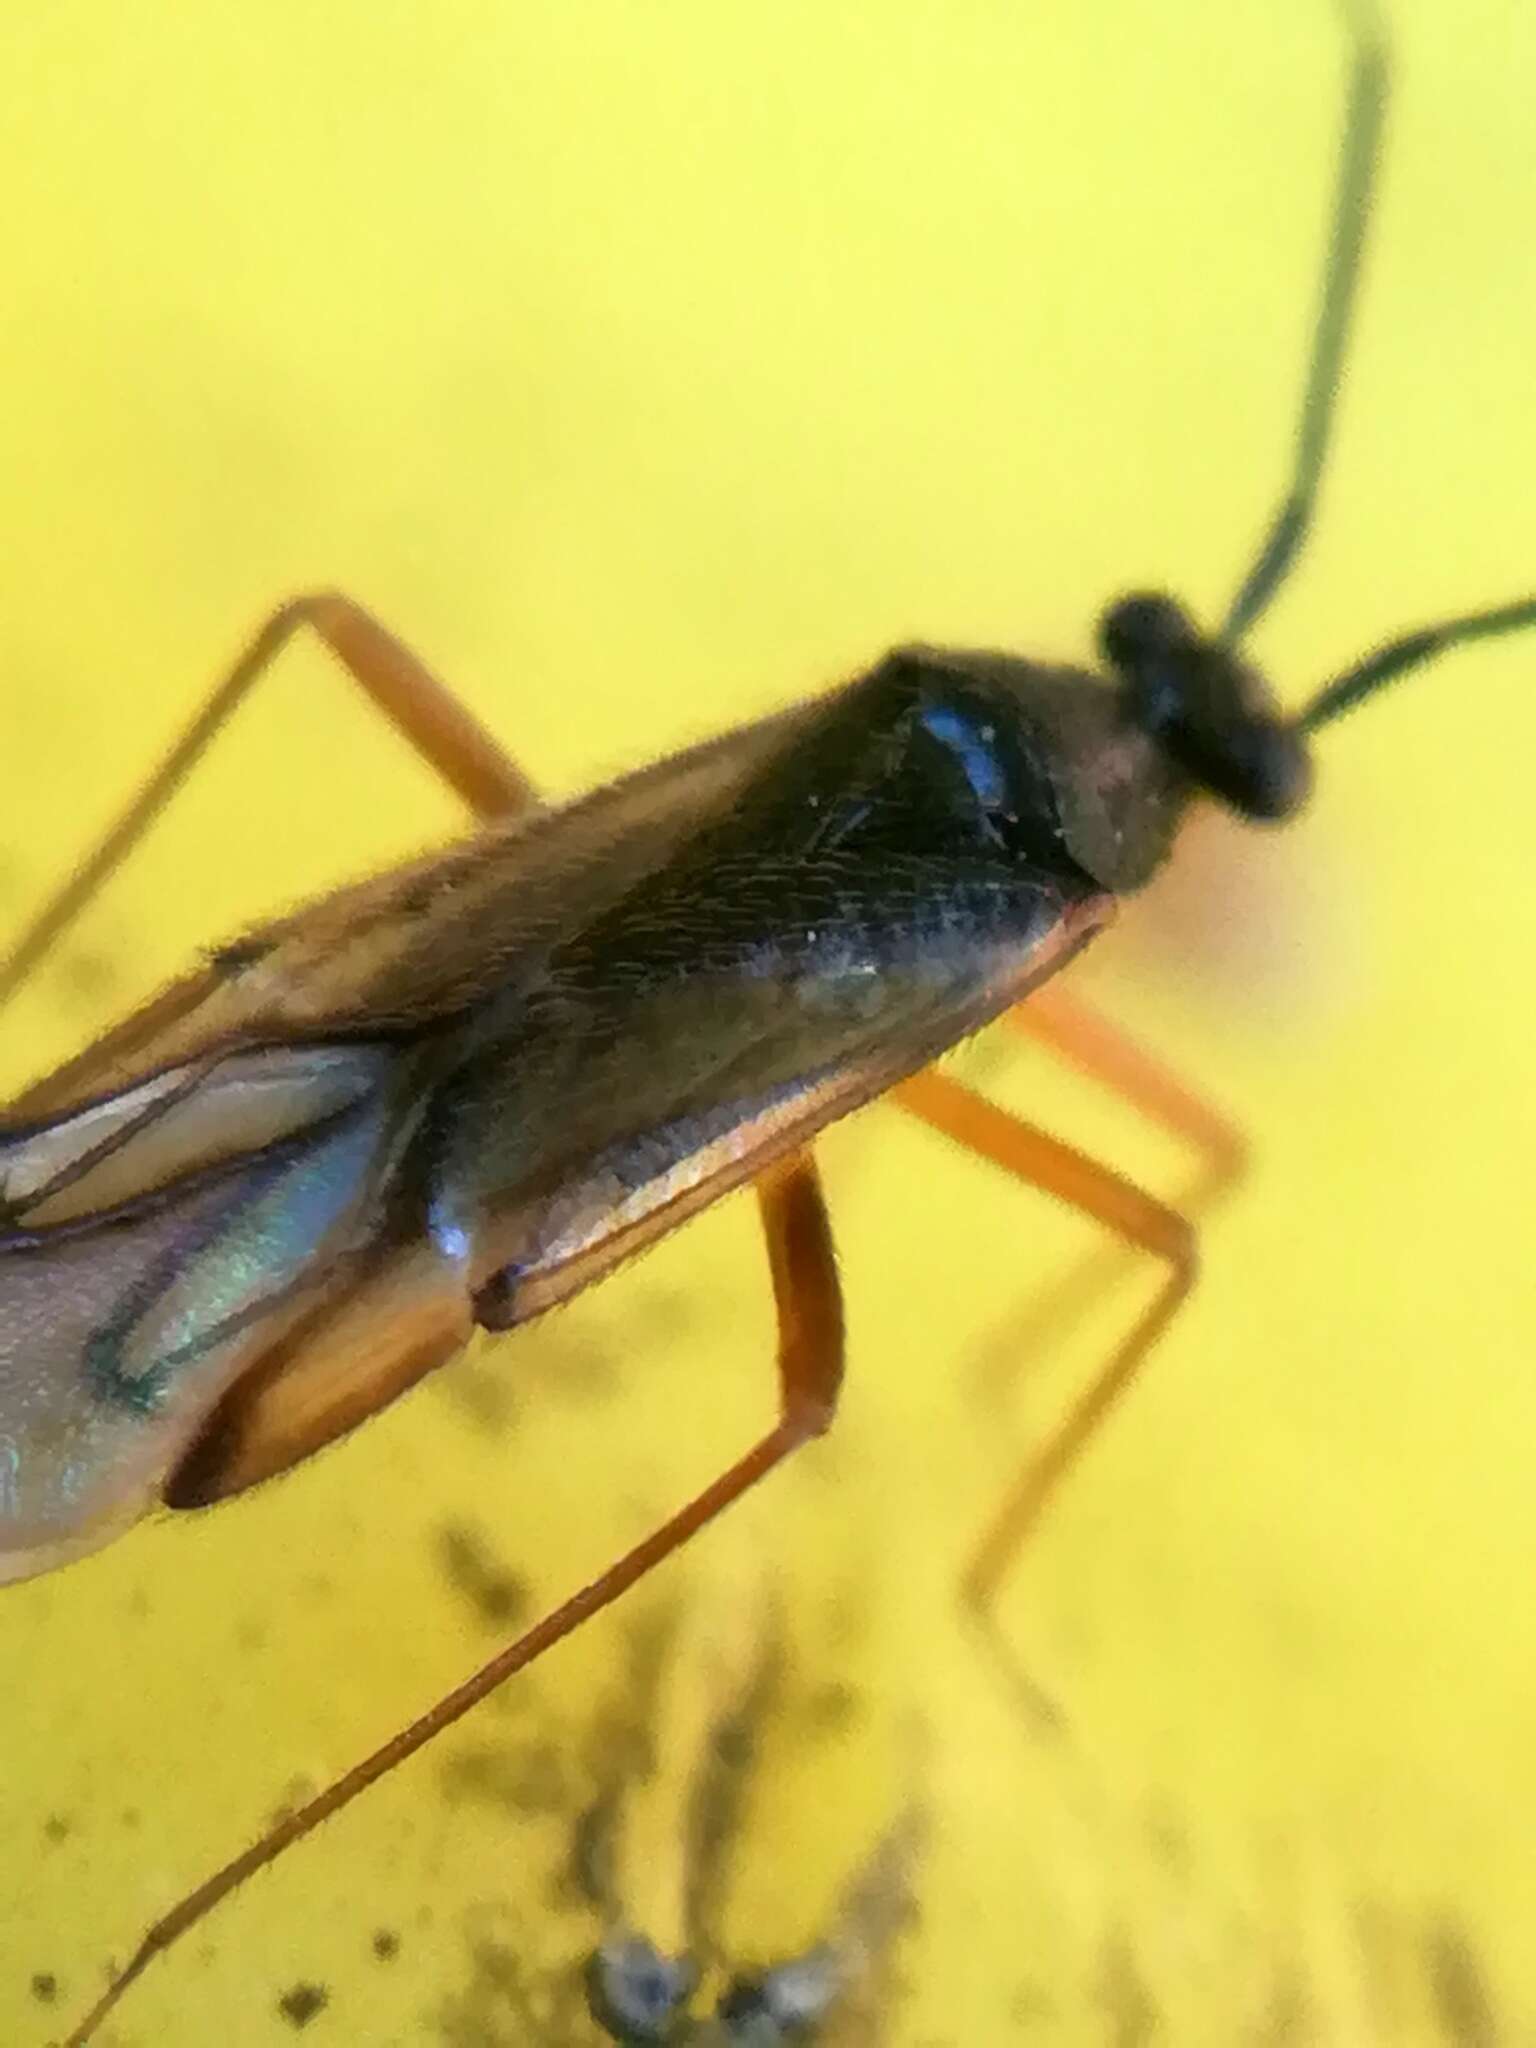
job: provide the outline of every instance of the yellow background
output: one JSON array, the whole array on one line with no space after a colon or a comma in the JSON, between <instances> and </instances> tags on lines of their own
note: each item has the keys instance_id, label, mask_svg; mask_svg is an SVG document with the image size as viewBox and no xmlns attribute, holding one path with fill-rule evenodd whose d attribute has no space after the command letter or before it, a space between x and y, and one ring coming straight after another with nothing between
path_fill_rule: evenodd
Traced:
<instances>
[{"instance_id":1,"label":"yellow background","mask_svg":"<svg viewBox=\"0 0 1536 2048\"><path fill-rule=\"evenodd\" d=\"M239 9L54 0L1 21L0 921L14 929L125 796L241 638L279 597L334 582L369 602L439 667L552 790L565 790L822 686L905 636L1082 657L1099 604L1122 586L1166 583L1214 618L1239 580L1286 464L1342 91L1342 40L1325 2L1028 7L1015 0L780 0L774 5L348 0ZM1103 943L1085 981L1253 1132L1257 1170L1209 1231L1205 1286L1007 1591L1006 1634L1063 1711L1057 1735L1021 1723L955 1621L947 1588L1014 1455L1045 1428L1129 1298L1006 1394L987 1365L1020 1302L1088 1240L1032 1198L878 1108L827 1146L853 1329L846 1418L663 1588L706 1616L757 1612L763 1558L781 1587L793 1698L769 1715L720 1910L734 1955L779 1955L827 1932L847 1874L910 1804L932 1817L915 1926L879 2039L902 2046L987 2042L1498 2041L1534 2024L1532 1457L1532 639L1477 649L1325 736L1311 815L1262 843L1206 831L1174 890ZM768 1321L750 1203L737 1201L550 1325L460 1365L331 1455L226 1511L143 1528L110 1553L0 1598L0 2040L45 2041L169 1898L459 1676L497 1640L443 1567L475 1544L551 1596L727 1458L768 1407ZM1386 631L1532 586L1536 15L1513 0L1403 0L1388 170L1318 542L1257 644L1290 703ZM597 1919L561 1882L578 1810L613 1759L602 1716L644 1714L674 1767L689 1713L634 1704L632 1620L614 1615L284 1863L156 1968L103 2038L127 2045L291 2041L283 1994L323 1983L312 2040L466 2045L585 2039L569 1990ZM3 1022L7 1074L47 1063L204 939L453 827L455 814L315 656L296 656L144 858ZM1166 1186L1178 1158L1040 1059L985 1043L967 1057L1002 1096ZM663 1782L624 1874L629 1915L667 1935L667 1842L682 1826Z\"/></svg>"}]
</instances>

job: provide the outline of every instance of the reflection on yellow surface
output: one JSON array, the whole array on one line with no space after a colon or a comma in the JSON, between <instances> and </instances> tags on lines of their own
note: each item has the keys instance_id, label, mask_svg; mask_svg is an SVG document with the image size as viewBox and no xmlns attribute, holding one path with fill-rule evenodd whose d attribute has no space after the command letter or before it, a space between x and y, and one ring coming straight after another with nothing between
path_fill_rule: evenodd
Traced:
<instances>
[{"instance_id":1,"label":"reflection on yellow surface","mask_svg":"<svg viewBox=\"0 0 1536 2048\"><path fill-rule=\"evenodd\" d=\"M791 1L769 9L533 4L145 12L65 0L0 26L6 261L0 920L14 928L115 808L227 654L280 596L320 583L354 590L435 663L551 789L563 790L813 690L905 636L1082 656L1115 588L1166 583L1211 617L1230 595L1279 486L1310 312L1344 59L1328 7ZM774 1721L735 1836L722 1942L743 1962L807 1948L904 1802L918 1723L932 1824L883 2041L1476 2042L1523 2038L1536 2018L1530 1855L1532 1330L1529 810L1536 649L1517 640L1464 655L1321 739L1319 797L1301 827L1238 851L1222 829L1083 966L1083 982L1252 1131L1256 1173L1209 1229L1203 1289L1007 1590L1008 1640L1061 1710L1054 1730L1020 1723L953 1611L953 1574L1023 1445L1039 1436L1134 1304L1134 1280L1004 1394L986 1362L1023 1301L1090 1242L1078 1227L889 1111L871 1110L825 1148L853 1329L845 1420L668 1577L667 1597L725 1603L771 1559L798 1697L824 1687L835 1735ZM769 1407L769 1316L750 1203L735 1201L540 1330L475 1352L336 1451L226 1510L150 1525L98 1558L0 1599L0 2040L46 2041L160 1909L286 1804L396 1727L734 1452ZM1393 14L1401 76L1353 373L1315 548L1258 644L1289 703L1388 630L1516 594L1536 581L1531 529L1535 18L1508 5L1407 0ZM606 1762L601 1707L623 1693L637 1619L599 1623L245 1893L146 1979L103 2038L129 2044L580 2042L594 2036L566 1986L601 1917L561 1874ZM458 817L317 656L296 653L149 850L2 1024L8 1076L52 1060L206 939L455 827ZM1003 1098L1162 1186L1182 1165L1129 1118L1028 1051L983 1041L962 1057ZM659 1758L684 1743L686 1685L649 1715ZM633 1913L665 1918L673 1876L664 1847Z\"/></svg>"}]
</instances>

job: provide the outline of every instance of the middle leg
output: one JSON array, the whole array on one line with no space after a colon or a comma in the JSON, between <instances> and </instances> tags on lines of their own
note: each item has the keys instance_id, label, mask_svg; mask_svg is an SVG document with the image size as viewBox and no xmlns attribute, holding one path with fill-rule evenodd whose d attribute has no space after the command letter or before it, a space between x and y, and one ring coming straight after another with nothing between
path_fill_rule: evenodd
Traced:
<instances>
[{"instance_id":1,"label":"middle leg","mask_svg":"<svg viewBox=\"0 0 1536 2048\"><path fill-rule=\"evenodd\" d=\"M1153 1255L1167 1268L1162 1285L1054 1431L1020 1468L974 1547L960 1584L962 1601L987 1630L1009 1680L1036 1717L1051 1712L1040 1689L1002 1649L995 1611L1003 1581L1053 1496L1132 1383L1146 1355L1194 1286L1198 1262L1196 1235L1190 1221L1107 1166L997 1106L946 1075L931 1068L894 1088L890 1099L911 1114L1031 1186L1041 1189L1098 1221L1124 1245Z\"/></svg>"}]
</instances>

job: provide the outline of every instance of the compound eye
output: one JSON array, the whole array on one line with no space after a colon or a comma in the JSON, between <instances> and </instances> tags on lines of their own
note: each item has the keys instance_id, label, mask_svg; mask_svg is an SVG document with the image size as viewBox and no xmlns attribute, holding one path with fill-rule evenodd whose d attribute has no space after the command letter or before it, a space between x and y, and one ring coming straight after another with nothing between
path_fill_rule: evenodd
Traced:
<instances>
[{"instance_id":1,"label":"compound eye","mask_svg":"<svg viewBox=\"0 0 1536 2048\"><path fill-rule=\"evenodd\" d=\"M1122 677L1127 714L1199 785L1247 817L1257 820L1282 819L1297 810L1310 790L1311 764L1300 729L1279 713L1261 676L1230 645L1202 634L1176 602L1159 593L1137 593L1117 601L1104 613L1099 634L1103 655Z\"/></svg>"},{"instance_id":2,"label":"compound eye","mask_svg":"<svg viewBox=\"0 0 1536 2048\"><path fill-rule=\"evenodd\" d=\"M1101 617L1098 636L1102 658L1125 677L1162 657L1193 644L1198 637L1190 617L1177 602L1163 593L1134 593L1113 603Z\"/></svg>"},{"instance_id":3,"label":"compound eye","mask_svg":"<svg viewBox=\"0 0 1536 2048\"><path fill-rule=\"evenodd\" d=\"M1279 821L1298 811L1310 792L1312 777L1311 758L1301 732L1284 723L1254 723L1222 735L1219 753L1212 747L1204 763L1205 779L1214 792L1246 816L1258 821Z\"/></svg>"}]
</instances>

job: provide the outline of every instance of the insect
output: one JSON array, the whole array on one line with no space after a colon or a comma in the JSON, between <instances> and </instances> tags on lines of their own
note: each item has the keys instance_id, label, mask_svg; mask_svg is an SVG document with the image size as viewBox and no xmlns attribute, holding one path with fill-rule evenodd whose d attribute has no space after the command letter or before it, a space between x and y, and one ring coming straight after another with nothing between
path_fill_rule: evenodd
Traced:
<instances>
[{"instance_id":1,"label":"insect","mask_svg":"<svg viewBox=\"0 0 1536 2048\"><path fill-rule=\"evenodd\" d=\"M965 1590L985 1613L1030 1527L1193 1284L1195 1239L1185 1215L926 1066L944 1048L1005 1013L1205 1149L1207 1189L1234 1172L1240 1147L1223 1122L1100 1021L1044 986L1166 858L1187 807L1203 796L1259 821L1291 816L1307 794L1310 736L1406 672L1458 644L1536 623L1532 598L1406 634L1354 664L1287 717L1238 648L1283 584L1311 524L1342 369L1387 88L1382 40L1360 17L1333 235L1291 479L1273 527L1219 631L1206 634L1168 597L1131 596L1105 612L1097 675L994 654L907 648L828 697L710 741L558 809L541 806L527 778L390 634L344 597L306 598L273 617L106 842L20 944L0 986L16 987L165 804L229 713L296 630L310 627L487 823L477 839L338 894L235 942L10 1104L0 1128L0 1570L16 1578L80 1556L154 1504L201 1507L276 1474L365 1418L461 1346L472 1330L526 1324L737 1185L757 1186L779 1316L780 1420L702 1493L413 1724L191 1893L160 1921L71 2040L82 2042L150 1962L242 1882L647 1572L833 1418L842 1365L841 1299L810 1141L831 1120L882 1094L998 1165L1076 1206L1167 1268L1163 1286L1053 1437L1021 1472L978 1547Z\"/></svg>"}]
</instances>

